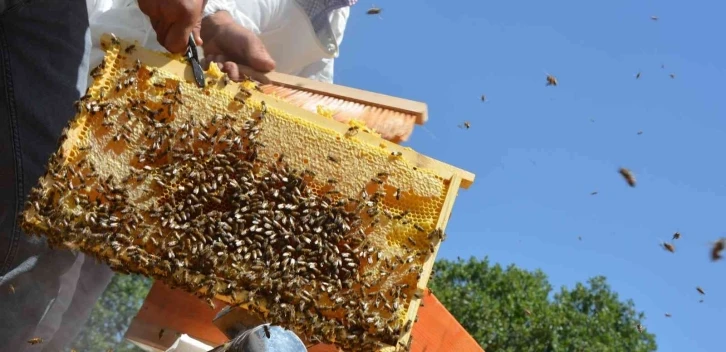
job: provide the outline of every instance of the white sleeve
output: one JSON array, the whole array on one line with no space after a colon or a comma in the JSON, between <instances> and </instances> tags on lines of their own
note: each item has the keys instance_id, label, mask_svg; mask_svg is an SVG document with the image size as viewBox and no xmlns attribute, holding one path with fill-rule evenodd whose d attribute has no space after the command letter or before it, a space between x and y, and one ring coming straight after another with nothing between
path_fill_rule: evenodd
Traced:
<instances>
[{"instance_id":1,"label":"white sleeve","mask_svg":"<svg viewBox=\"0 0 726 352\"><path fill-rule=\"evenodd\" d=\"M203 11L203 17L209 16L219 11L226 11L230 13L230 14L234 14L236 8L236 4L235 0L208 0L208 1Z\"/></svg>"},{"instance_id":2,"label":"white sleeve","mask_svg":"<svg viewBox=\"0 0 726 352\"><path fill-rule=\"evenodd\" d=\"M297 75L298 76L326 83L333 83L334 59L330 58L324 58L311 64L302 69Z\"/></svg>"},{"instance_id":3,"label":"white sleeve","mask_svg":"<svg viewBox=\"0 0 726 352\"><path fill-rule=\"evenodd\" d=\"M303 77L326 83L333 83L334 73L334 58L322 58L322 59L311 64L302 69L297 75ZM350 7L344 7L339 9L332 11L329 16L332 32L339 49L342 42L347 23L350 13ZM336 56L338 56L339 50Z\"/></svg>"}]
</instances>

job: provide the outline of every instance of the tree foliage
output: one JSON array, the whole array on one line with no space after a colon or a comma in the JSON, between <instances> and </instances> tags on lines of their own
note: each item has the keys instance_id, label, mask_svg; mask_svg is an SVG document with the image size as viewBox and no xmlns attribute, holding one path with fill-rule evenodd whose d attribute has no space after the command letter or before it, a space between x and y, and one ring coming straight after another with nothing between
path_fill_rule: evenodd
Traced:
<instances>
[{"instance_id":1,"label":"tree foliage","mask_svg":"<svg viewBox=\"0 0 726 352\"><path fill-rule=\"evenodd\" d=\"M116 274L93 309L84 327L70 347L78 351L107 351L111 349L116 352L142 352L143 350L124 340L123 336L127 329L131 320L139 310L152 284L152 280L142 276Z\"/></svg>"},{"instance_id":2,"label":"tree foliage","mask_svg":"<svg viewBox=\"0 0 726 352\"><path fill-rule=\"evenodd\" d=\"M435 265L436 274L430 284L436 296L487 352L582 352L617 351L642 352L656 351L655 336L647 331L639 333L636 327L644 318L644 313L636 311L633 300L621 302L617 294L613 292L603 276L592 277L585 285L578 283L572 290L564 287L554 294L545 274L539 270L530 272L511 265L505 269L498 265L490 265L488 259L478 260L472 257L469 261L460 260L456 261L440 260Z\"/></svg>"}]
</instances>

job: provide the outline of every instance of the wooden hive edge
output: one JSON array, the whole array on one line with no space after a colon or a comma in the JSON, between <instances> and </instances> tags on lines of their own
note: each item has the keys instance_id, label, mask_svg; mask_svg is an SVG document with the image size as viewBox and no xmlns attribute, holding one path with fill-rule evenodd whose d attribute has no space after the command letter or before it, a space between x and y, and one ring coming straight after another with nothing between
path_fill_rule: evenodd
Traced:
<instances>
[{"instance_id":1,"label":"wooden hive edge","mask_svg":"<svg viewBox=\"0 0 726 352\"><path fill-rule=\"evenodd\" d=\"M409 148L403 147L374 135L362 132L353 137L373 147L384 148L392 152L400 152L403 158L415 167L432 171L443 179L450 180L455 173L461 177L461 187L467 189L471 186L476 176L470 172L445 163L418 153ZM132 60L138 59L148 66L156 67L183 78L190 82L194 81L194 76L190 65L181 60L181 56L169 55L165 56L122 39L118 39L123 47L127 47L131 45L136 45L136 49L132 53L124 54ZM323 128L333 130L344 136L351 126L319 115L271 96L252 90L252 98L259 101L264 101L266 105L287 112ZM224 89L234 96L240 89L240 83L232 82ZM113 38L111 34L104 33L101 38L102 45L110 45ZM369 104L365 99L359 101Z\"/></svg>"},{"instance_id":2,"label":"wooden hive edge","mask_svg":"<svg viewBox=\"0 0 726 352\"><path fill-rule=\"evenodd\" d=\"M459 175L454 175L450 180L440 215L435 228L444 231L448 223L449 218L462 181ZM417 284L417 289L422 295L425 294L427 285L440 247L443 241L439 241L434 248L434 252L424 264L421 277ZM404 332L398 341L404 345L409 345L413 328L423 297L413 299L410 304L406 316L406 321L412 321L411 328ZM383 348L379 351L383 352L391 352L396 351L396 346Z\"/></svg>"}]
</instances>

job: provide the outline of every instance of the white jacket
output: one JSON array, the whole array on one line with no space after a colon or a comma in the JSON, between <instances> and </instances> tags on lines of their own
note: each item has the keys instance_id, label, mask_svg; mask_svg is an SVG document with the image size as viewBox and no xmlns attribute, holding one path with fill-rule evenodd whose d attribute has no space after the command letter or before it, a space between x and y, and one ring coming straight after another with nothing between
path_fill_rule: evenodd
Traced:
<instances>
[{"instance_id":1,"label":"white jacket","mask_svg":"<svg viewBox=\"0 0 726 352\"><path fill-rule=\"evenodd\" d=\"M205 15L221 10L229 11L235 21L258 35L265 45L276 64L276 71L331 83L333 79L334 60L338 55L350 11L349 6L330 12L330 30L316 33L306 13L295 0L209 0L205 10ZM131 40L138 40L141 45L154 50L165 50L156 39L156 35L147 16L140 11L136 0L87 0L87 4L93 47L91 54L91 67L98 65L104 54L100 46L100 36L104 33L112 33L121 38Z\"/></svg>"}]
</instances>

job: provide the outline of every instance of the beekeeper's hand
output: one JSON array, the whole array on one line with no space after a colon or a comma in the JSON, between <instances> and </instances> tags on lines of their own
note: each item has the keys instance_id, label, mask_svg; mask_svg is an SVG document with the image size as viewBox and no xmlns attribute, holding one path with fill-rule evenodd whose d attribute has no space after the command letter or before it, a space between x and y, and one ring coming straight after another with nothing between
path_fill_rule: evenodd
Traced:
<instances>
[{"instance_id":1,"label":"beekeeper's hand","mask_svg":"<svg viewBox=\"0 0 726 352\"><path fill-rule=\"evenodd\" d=\"M262 41L251 31L236 23L230 14L225 11L219 11L214 14L205 18L202 23L201 35L204 40L203 49L206 63L213 61L221 64L222 71L228 73L231 79L238 80L243 74L253 78L264 77L262 75L275 69L275 62L267 51Z\"/></svg>"},{"instance_id":2,"label":"beekeeper's hand","mask_svg":"<svg viewBox=\"0 0 726 352\"><path fill-rule=\"evenodd\" d=\"M193 33L197 45L202 45L203 43L200 33L201 27L202 13L206 0L138 0L140 10L148 16L157 35L157 41L172 53L183 53L187 50L190 33Z\"/></svg>"}]
</instances>

